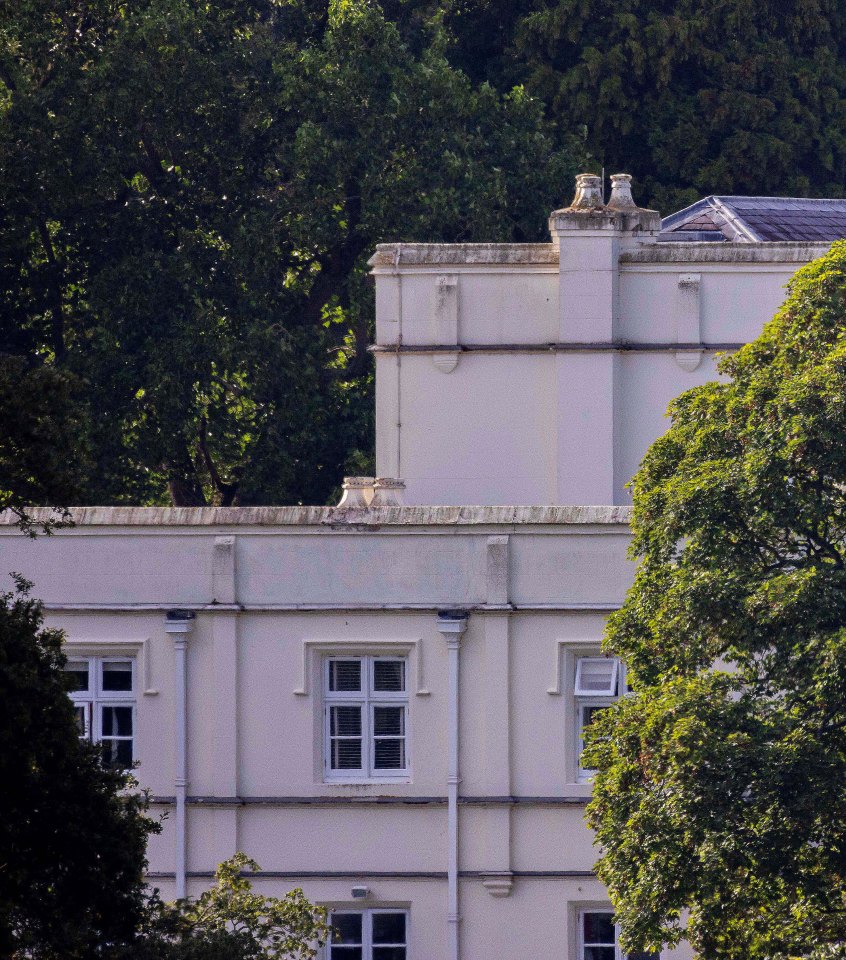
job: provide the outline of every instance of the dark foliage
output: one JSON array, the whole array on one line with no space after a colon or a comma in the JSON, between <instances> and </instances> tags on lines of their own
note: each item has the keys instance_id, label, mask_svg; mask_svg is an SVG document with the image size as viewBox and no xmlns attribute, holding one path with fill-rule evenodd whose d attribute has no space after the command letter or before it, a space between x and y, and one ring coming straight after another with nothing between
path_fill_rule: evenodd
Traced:
<instances>
[{"instance_id":1,"label":"dark foliage","mask_svg":"<svg viewBox=\"0 0 846 960\"><path fill-rule=\"evenodd\" d=\"M147 835L158 827L144 815L145 797L132 789L127 775L103 767L95 750L79 739L63 673L62 632L43 628L41 604L26 595L27 583L18 579L18 592L0 595L0 857L0 955L47 960L72 960L97 956L107 946L128 941L145 914L143 875Z\"/></svg>"},{"instance_id":2,"label":"dark foliage","mask_svg":"<svg viewBox=\"0 0 846 960\"><path fill-rule=\"evenodd\" d=\"M783 307L758 339L721 363L727 380L694 388L672 403L672 427L649 451L634 481L634 554L641 564L622 610L611 618L607 643L629 666L635 693L598 719L590 763L600 769L588 814L604 851L599 867L631 945L637 948L675 941L684 930L699 955L719 960L770 960L841 957L846 939L846 627L846 242L796 273Z\"/></svg>"},{"instance_id":3,"label":"dark foliage","mask_svg":"<svg viewBox=\"0 0 846 960\"><path fill-rule=\"evenodd\" d=\"M185 0L147 0L129 5L113 0L20 0L0 6L0 291L10 352L66 373L83 387L71 406L90 460L81 495L69 487L63 502L212 504L323 502L349 463L364 467L372 454L372 294L365 262L379 240L523 240L543 236L547 215L575 170L568 153L546 134L540 105L518 90L503 97L449 67L438 17L410 18L407 43L375 2L344 0L318 5L223 0L201 5Z\"/></svg>"}]
</instances>

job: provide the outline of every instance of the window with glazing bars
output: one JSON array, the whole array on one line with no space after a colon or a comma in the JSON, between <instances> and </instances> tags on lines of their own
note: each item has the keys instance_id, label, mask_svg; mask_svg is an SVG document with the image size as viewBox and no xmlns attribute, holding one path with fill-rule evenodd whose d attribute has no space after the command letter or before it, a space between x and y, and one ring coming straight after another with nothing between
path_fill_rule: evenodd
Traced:
<instances>
[{"instance_id":1,"label":"window with glazing bars","mask_svg":"<svg viewBox=\"0 0 846 960\"><path fill-rule=\"evenodd\" d=\"M70 697L74 705L80 738L100 745L104 763L110 767L126 769L132 767L135 756L134 736L135 722L135 661L131 659L100 657L76 657L69 660L64 669L74 679Z\"/></svg>"},{"instance_id":2,"label":"window with glazing bars","mask_svg":"<svg viewBox=\"0 0 846 960\"><path fill-rule=\"evenodd\" d=\"M622 953L619 944L619 928L615 921L613 912L609 910L583 910L579 917L579 960L660 960L660 954L640 953Z\"/></svg>"},{"instance_id":3,"label":"window with glazing bars","mask_svg":"<svg viewBox=\"0 0 846 960\"><path fill-rule=\"evenodd\" d=\"M624 686L625 682L623 665L616 658L599 656L579 657L576 664L574 687L577 726L576 735L577 739L578 779L583 782L589 779L595 772L583 765L582 758L585 742L585 732L599 713L615 702Z\"/></svg>"},{"instance_id":4,"label":"window with glazing bars","mask_svg":"<svg viewBox=\"0 0 846 960\"><path fill-rule=\"evenodd\" d=\"M324 667L324 767L326 780L375 779L407 776L409 771L408 740L407 728L408 723L407 664L406 658L377 656L325 658Z\"/></svg>"},{"instance_id":5,"label":"window with glazing bars","mask_svg":"<svg viewBox=\"0 0 846 960\"><path fill-rule=\"evenodd\" d=\"M407 960L408 915L406 911L371 909L362 911L334 910L330 916L331 936L325 952L328 960Z\"/></svg>"}]
</instances>

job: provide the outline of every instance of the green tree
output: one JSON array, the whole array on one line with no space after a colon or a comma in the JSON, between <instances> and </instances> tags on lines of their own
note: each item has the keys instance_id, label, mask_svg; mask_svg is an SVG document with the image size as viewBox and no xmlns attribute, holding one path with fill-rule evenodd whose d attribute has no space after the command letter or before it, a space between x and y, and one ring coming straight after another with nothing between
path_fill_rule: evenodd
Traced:
<instances>
[{"instance_id":1,"label":"green tree","mask_svg":"<svg viewBox=\"0 0 846 960\"><path fill-rule=\"evenodd\" d=\"M487 78L499 88L520 82L547 104L550 120L583 125L597 165L634 174L641 201L668 213L711 193L843 197L846 171L846 9L839 0L808 3L797 0L751 3L746 0L505 0L455 0L448 22L458 39L455 60L475 78Z\"/></svg>"},{"instance_id":2,"label":"green tree","mask_svg":"<svg viewBox=\"0 0 846 960\"><path fill-rule=\"evenodd\" d=\"M144 924L133 943L109 953L109 960L228 960L234 957L244 960L311 960L327 939L329 930L325 909L311 904L299 888L291 891L281 898L269 897L254 892L247 874L259 870L258 864L240 853L219 865L214 886L202 893L198 899L167 904L155 897L151 898Z\"/></svg>"},{"instance_id":3,"label":"green tree","mask_svg":"<svg viewBox=\"0 0 846 960\"><path fill-rule=\"evenodd\" d=\"M65 504L81 497L86 474L86 454L79 382L73 376L59 369L29 362L22 356L0 356L0 514L7 510L14 515L20 528L31 536L39 530L46 532L69 522ZM35 524L26 508L34 503L54 506L54 515L46 522Z\"/></svg>"},{"instance_id":4,"label":"green tree","mask_svg":"<svg viewBox=\"0 0 846 960\"><path fill-rule=\"evenodd\" d=\"M0 861L0 956L45 960L71 960L96 956L103 947L131 939L145 912L143 873L147 835L158 827L145 815L146 797L133 789L130 776L103 766L94 747L80 741L62 669L61 631L43 628L42 605L26 596L29 585L18 577L16 593L0 594Z\"/></svg>"},{"instance_id":5,"label":"green tree","mask_svg":"<svg viewBox=\"0 0 846 960\"><path fill-rule=\"evenodd\" d=\"M264 503L321 502L336 485L348 460L372 457L372 299L365 261L379 240L538 239L574 168L570 152L547 135L540 105L518 89L501 96L450 67L440 19L419 13L406 41L375 1L341 0L318 4L252 0L140 0L8 0L0 5L0 291L21 356L72 375L83 386L81 432L90 454L84 502Z\"/></svg>"},{"instance_id":6,"label":"green tree","mask_svg":"<svg viewBox=\"0 0 846 960\"><path fill-rule=\"evenodd\" d=\"M843 957L846 940L846 574L846 242L797 272L783 307L757 340L720 363L725 380L692 389L671 404L671 429L650 448L634 481L634 558L640 561L633 588L607 630L607 648L628 663L635 692L597 720L588 762L599 770L588 814L603 851L599 864L630 946L637 949L676 942L684 931L699 954L717 960Z\"/></svg>"}]
</instances>

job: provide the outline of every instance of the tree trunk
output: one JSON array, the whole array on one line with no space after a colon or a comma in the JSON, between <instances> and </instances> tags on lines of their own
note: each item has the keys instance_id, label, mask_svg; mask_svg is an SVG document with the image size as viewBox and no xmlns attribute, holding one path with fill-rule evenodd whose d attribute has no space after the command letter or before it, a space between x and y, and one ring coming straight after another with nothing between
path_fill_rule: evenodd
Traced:
<instances>
[{"instance_id":1,"label":"tree trunk","mask_svg":"<svg viewBox=\"0 0 846 960\"><path fill-rule=\"evenodd\" d=\"M168 489L173 506L206 506L207 502L195 466L188 450L183 447L175 458L165 462L163 466L168 478Z\"/></svg>"}]
</instances>

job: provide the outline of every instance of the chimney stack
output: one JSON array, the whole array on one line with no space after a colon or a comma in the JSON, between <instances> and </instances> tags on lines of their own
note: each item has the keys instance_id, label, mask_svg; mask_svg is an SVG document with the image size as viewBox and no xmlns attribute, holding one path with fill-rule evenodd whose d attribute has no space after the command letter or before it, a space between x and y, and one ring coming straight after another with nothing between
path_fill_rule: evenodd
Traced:
<instances>
[{"instance_id":1,"label":"chimney stack","mask_svg":"<svg viewBox=\"0 0 846 960\"><path fill-rule=\"evenodd\" d=\"M639 208L632 197L630 174L615 174L611 176L612 188L608 204L604 203L601 178L593 174L580 174L576 179L576 194L570 206L552 213L549 222L552 239L559 252L558 302L558 343L583 348L598 344L613 348L621 336L619 299L621 254L656 242L661 224L658 212ZM559 408L557 438L558 502L564 503L612 503L615 497L615 397L619 397L619 358L612 348L601 352L560 351L554 360ZM590 449L591 457L586 459L581 452Z\"/></svg>"},{"instance_id":2,"label":"chimney stack","mask_svg":"<svg viewBox=\"0 0 846 960\"><path fill-rule=\"evenodd\" d=\"M654 242L660 230L661 220L659 212L638 207L632 196L631 188L632 176L624 173L611 175L612 189L608 204L604 203L602 193L602 179L594 174L577 174L575 196L570 206L553 212L549 220L553 242L559 247L565 235L607 233L613 233L628 247L634 239L637 243Z\"/></svg>"}]
</instances>

